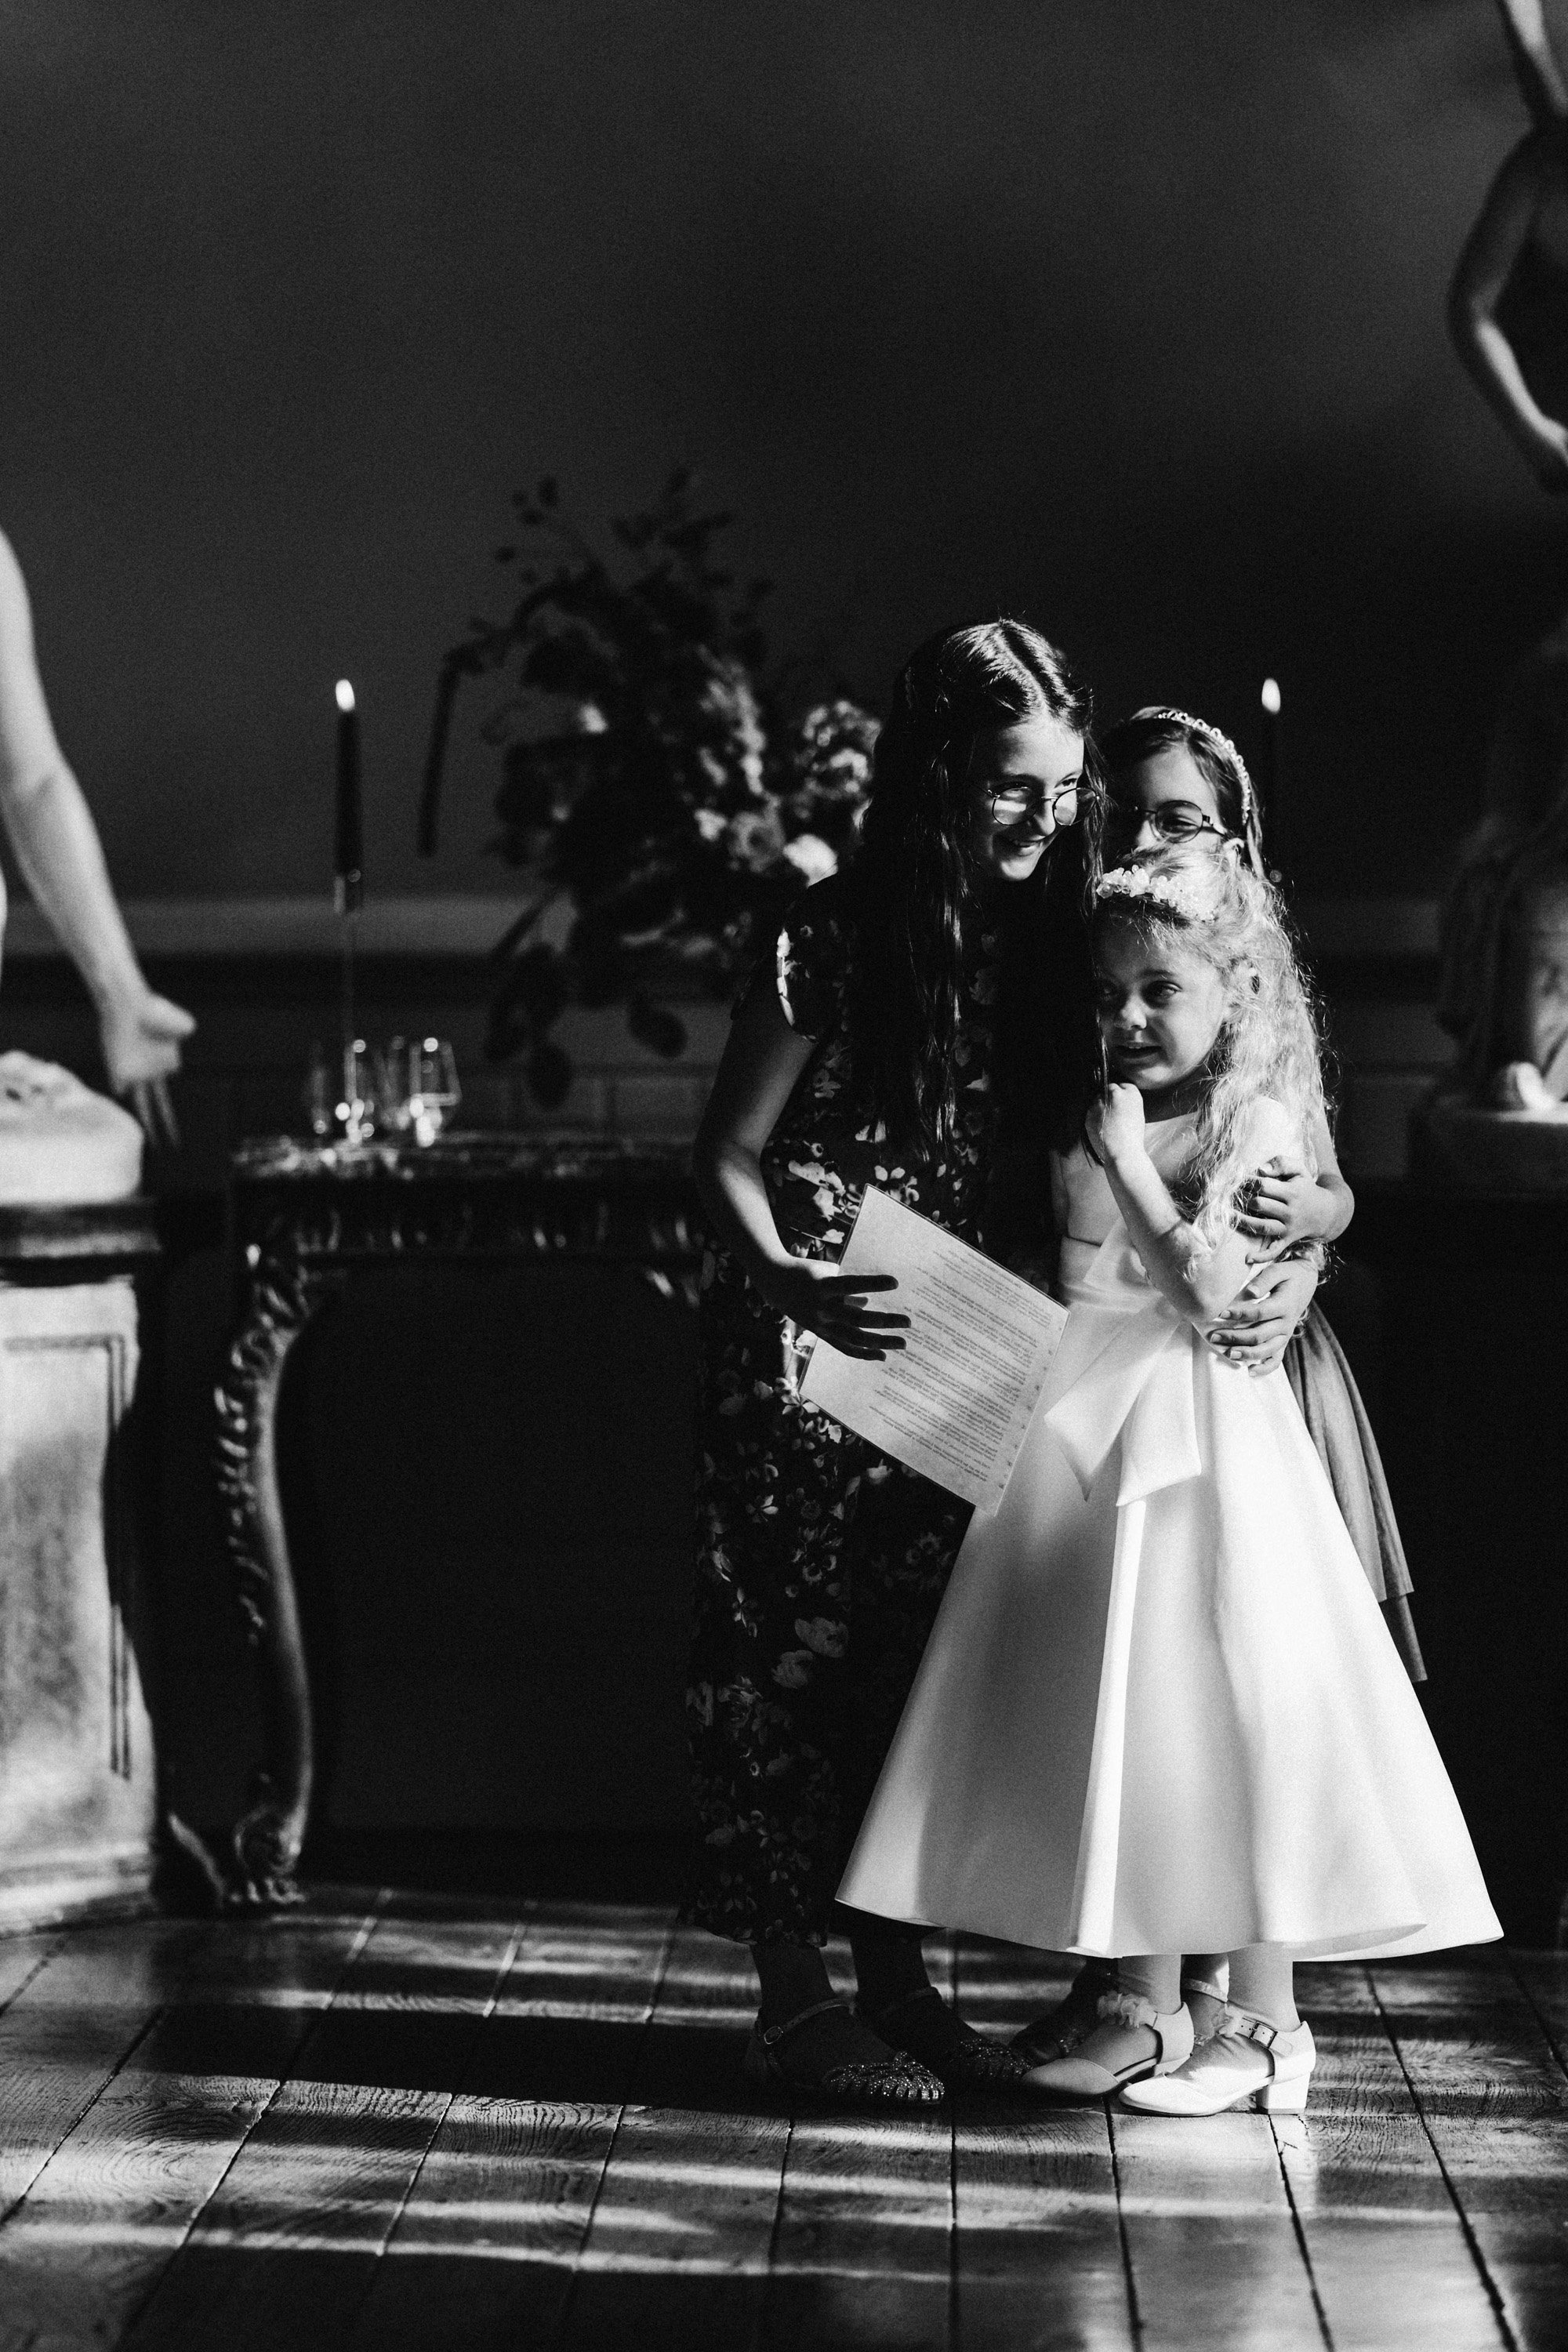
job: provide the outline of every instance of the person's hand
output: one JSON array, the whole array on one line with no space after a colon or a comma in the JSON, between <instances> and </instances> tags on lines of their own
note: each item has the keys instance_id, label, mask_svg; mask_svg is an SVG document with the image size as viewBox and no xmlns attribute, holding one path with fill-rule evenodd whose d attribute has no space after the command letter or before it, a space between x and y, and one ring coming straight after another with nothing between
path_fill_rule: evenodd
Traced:
<instances>
[{"instance_id":1,"label":"person's hand","mask_svg":"<svg viewBox=\"0 0 1568 2352\"><path fill-rule=\"evenodd\" d=\"M889 1276L845 1276L830 1262L794 1257L787 1265L770 1270L760 1285L768 1300L800 1328L811 1331L847 1356L880 1361L889 1350L902 1349L906 1342L898 1334L910 1326L908 1315L879 1312L867 1303L868 1297L898 1289L896 1278Z\"/></svg>"},{"instance_id":2,"label":"person's hand","mask_svg":"<svg viewBox=\"0 0 1568 2352\"><path fill-rule=\"evenodd\" d=\"M1136 1155L1144 1147L1145 1123L1143 1099L1139 1088L1127 1083L1112 1081L1103 1101L1091 1106L1088 1120L1089 1138L1102 1159L1112 1163Z\"/></svg>"},{"instance_id":3,"label":"person's hand","mask_svg":"<svg viewBox=\"0 0 1568 2352\"><path fill-rule=\"evenodd\" d=\"M1205 1331L1205 1338L1215 1353L1257 1377L1275 1370L1311 1303L1318 1281L1318 1269L1309 1262L1289 1261L1272 1265L1256 1276L1245 1293Z\"/></svg>"},{"instance_id":4,"label":"person's hand","mask_svg":"<svg viewBox=\"0 0 1568 2352\"><path fill-rule=\"evenodd\" d=\"M111 1000L103 1006L100 1018L101 1048L112 1092L127 1097L151 1143L178 1145L179 1134L166 1080L181 1067L181 1045L195 1032L195 1017L167 999L146 989L136 993Z\"/></svg>"},{"instance_id":5,"label":"person's hand","mask_svg":"<svg viewBox=\"0 0 1568 2352\"><path fill-rule=\"evenodd\" d=\"M1255 1264L1272 1258L1299 1241L1321 1239L1322 1197L1317 1180L1303 1163L1276 1156L1242 1190L1240 1213L1236 1219L1237 1230L1264 1243L1264 1249L1248 1259Z\"/></svg>"},{"instance_id":6,"label":"person's hand","mask_svg":"<svg viewBox=\"0 0 1568 2352\"><path fill-rule=\"evenodd\" d=\"M1568 493L1568 427L1550 419L1540 428L1531 431L1526 455L1542 488L1553 494Z\"/></svg>"}]
</instances>

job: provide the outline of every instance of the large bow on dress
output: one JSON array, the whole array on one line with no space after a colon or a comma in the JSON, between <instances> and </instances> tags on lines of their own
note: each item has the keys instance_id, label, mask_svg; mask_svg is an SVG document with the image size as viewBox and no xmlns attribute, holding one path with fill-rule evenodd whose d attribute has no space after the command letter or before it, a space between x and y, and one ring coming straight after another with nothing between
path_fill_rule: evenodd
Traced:
<instances>
[{"instance_id":1,"label":"large bow on dress","mask_svg":"<svg viewBox=\"0 0 1568 2352\"><path fill-rule=\"evenodd\" d=\"M1148 1282L1120 1220L1080 1282L1072 1286L1069 1316L1042 1392L1039 1410L1087 1495L1119 1438L1122 1439L1119 1507L1200 1474L1194 1387L1194 1349L1199 1344L1189 1323Z\"/></svg>"}]
</instances>

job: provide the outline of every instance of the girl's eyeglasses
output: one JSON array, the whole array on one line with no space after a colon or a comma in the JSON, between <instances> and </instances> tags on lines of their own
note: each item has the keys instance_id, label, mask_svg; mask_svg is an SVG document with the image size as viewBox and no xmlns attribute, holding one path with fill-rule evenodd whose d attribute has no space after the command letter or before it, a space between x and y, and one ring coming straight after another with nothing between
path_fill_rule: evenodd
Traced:
<instances>
[{"instance_id":1,"label":"girl's eyeglasses","mask_svg":"<svg viewBox=\"0 0 1568 2352\"><path fill-rule=\"evenodd\" d=\"M1034 814L1048 814L1055 828L1063 830L1075 823L1082 806L1090 803L1095 797L1092 786L1086 785L1080 777L1057 786L1008 786L986 792L989 803L997 822L1005 828L1020 824Z\"/></svg>"},{"instance_id":2,"label":"girl's eyeglasses","mask_svg":"<svg viewBox=\"0 0 1568 2352\"><path fill-rule=\"evenodd\" d=\"M1162 802L1149 809L1129 809L1112 805L1107 815L1105 830L1108 844L1131 844L1147 824L1160 839L1170 842L1189 840L1206 831L1223 840L1231 837L1228 832L1194 803L1176 800Z\"/></svg>"}]
</instances>

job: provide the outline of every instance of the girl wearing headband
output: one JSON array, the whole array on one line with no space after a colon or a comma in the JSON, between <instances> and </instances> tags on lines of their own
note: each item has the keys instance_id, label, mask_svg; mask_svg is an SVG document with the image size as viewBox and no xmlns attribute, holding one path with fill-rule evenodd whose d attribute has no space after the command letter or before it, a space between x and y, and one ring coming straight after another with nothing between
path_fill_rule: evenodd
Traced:
<instances>
[{"instance_id":1,"label":"girl wearing headband","mask_svg":"<svg viewBox=\"0 0 1568 2352\"><path fill-rule=\"evenodd\" d=\"M1411 1579L1373 1431L1348 1362L1327 1317L1315 1303L1301 1307L1297 1265L1304 1259L1319 1265L1353 1213L1353 1197L1341 1174L1326 1118L1314 1113L1311 1160L1279 1160L1256 1178L1237 1226L1274 1256L1208 1334L1210 1344L1232 1361L1262 1375L1281 1361L1386 1624L1413 1680L1426 1677L1410 1608ZM1259 805L1245 763L1231 739L1206 721L1172 706L1148 706L1107 731L1102 746L1109 795L1104 836L1106 864L1112 868L1185 845L1237 858L1260 882L1266 876ZM1090 1964L1060 2006L1026 2027L1018 2046L1039 2061L1067 2054L1093 2025L1106 1975ZM1219 1964L1194 1958L1194 1985L1220 1979Z\"/></svg>"},{"instance_id":2,"label":"girl wearing headband","mask_svg":"<svg viewBox=\"0 0 1568 2352\"><path fill-rule=\"evenodd\" d=\"M1105 860L1112 867L1163 845L1211 844L1239 857L1256 877L1265 877L1260 814L1254 788L1238 750L1217 728L1174 708L1147 707L1109 730L1102 748L1110 795L1105 831ZM1412 1583L1375 1439L1347 1360L1323 1312L1314 1305L1285 1351L1284 1365L1375 1594L1414 1680L1426 1677L1408 1603ZM1258 1176L1238 1225L1283 1263L1294 1254L1317 1256L1342 1234L1353 1215L1354 1198L1341 1174L1326 1118L1317 1117L1310 1138L1312 1162L1282 1163ZM1278 1335L1266 1297L1256 1310L1242 1304L1212 1337L1238 1362L1266 1361Z\"/></svg>"},{"instance_id":3,"label":"girl wearing headband","mask_svg":"<svg viewBox=\"0 0 1568 2352\"><path fill-rule=\"evenodd\" d=\"M1199 2116L1238 2106L1300 2113L1315 2061L1311 2035L1293 2002L1293 1960L1415 1953L1500 1935L1454 1793L1283 1372L1248 1381L1220 1361L1201 1336L1254 1275L1253 1247L1235 1207L1250 1181L1279 1157L1310 1155L1325 1108L1315 1021L1276 894L1243 855L1211 854L1189 840L1110 872L1099 885L1092 940L1107 1083L1079 1142L1051 1160L1068 1324L1001 1507L973 1520L839 1895L851 1906L1117 1963L1090 2034L1027 2078L1044 2094L1089 2100L1115 2093L1147 2114ZM1183 1952L1223 1959L1229 1982L1183 1983Z\"/></svg>"}]
</instances>

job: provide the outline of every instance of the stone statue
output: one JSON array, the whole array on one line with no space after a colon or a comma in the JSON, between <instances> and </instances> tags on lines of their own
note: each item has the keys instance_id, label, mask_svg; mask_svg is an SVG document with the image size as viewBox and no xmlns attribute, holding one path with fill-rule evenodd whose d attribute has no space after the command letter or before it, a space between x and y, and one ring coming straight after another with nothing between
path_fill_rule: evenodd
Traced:
<instances>
[{"instance_id":1,"label":"stone statue","mask_svg":"<svg viewBox=\"0 0 1568 2352\"><path fill-rule=\"evenodd\" d=\"M133 1192L140 1179L142 1131L155 1140L178 1140L167 1084L195 1024L189 1013L150 989L142 974L112 892L98 835L83 794L56 738L37 667L26 588L13 549L0 533L0 817L29 888L80 971L96 1010L105 1065L114 1093L130 1097L142 1126L59 1067L16 1052L0 1056L0 1202L101 1200ZM5 910L0 880L0 925Z\"/></svg>"},{"instance_id":2,"label":"stone statue","mask_svg":"<svg viewBox=\"0 0 1568 2352\"><path fill-rule=\"evenodd\" d=\"M1457 1042L1457 1058L1416 1127L1415 1148L1430 1171L1489 1183L1568 1186L1568 614L1526 657L1507 685L1489 753L1483 817L1465 843L1444 910L1439 1020ZM1544 488L1568 493L1568 95L1547 36L1541 0L1500 0L1516 70L1533 126L1503 163L1461 255L1449 297L1449 327L1458 352Z\"/></svg>"},{"instance_id":3,"label":"stone statue","mask_svg":"<svg viewBox=\"0 0 1568 2352\"><path fill-rule=\"evenodd\" d=\"M8 1665L0 1723L0 1927L24 1926L144 1899L153 1879L160 1777L137 1652L145 1611L129 1511L114 1506L127 1472L117 1437L136 1389L138 1312L132 1276L158 1255L149 1207L142 1204L58 1219L6 1218L0 1241L0 1652ZM143 1131L174 1139L167 1086L193 1020L146 985L112 893L97 832L53 730L36 664L27 593L13 550L0 535L0 817L29 887L81 972L95 1008L110 1085L133 1101L142 1124L65 1070L17 1052L0 1054L0 1206L120 1202L139 1189ZM114 1235L110 1258L93 1246L106 1230ZM34 1280L45 1257L58 1280Z\"/></svg>"},{"instance_id":4,"label":"stone statue","mask_svg":"<svg viewBox=\"0 0 1568 2352\"><path fill-rule=\"evenodd\" d=\"M1548 1111L1568 1099L1568 616L1522 662L1509 683L1493 736L1486 781L1486 814L1465 845L1445 910L1439 1019L1458 1045L1448 1089L1508 1110Z\"/></svg>"}]
</instances>

